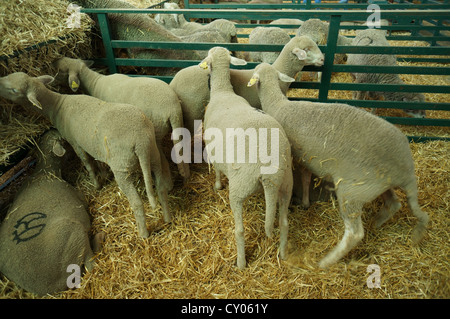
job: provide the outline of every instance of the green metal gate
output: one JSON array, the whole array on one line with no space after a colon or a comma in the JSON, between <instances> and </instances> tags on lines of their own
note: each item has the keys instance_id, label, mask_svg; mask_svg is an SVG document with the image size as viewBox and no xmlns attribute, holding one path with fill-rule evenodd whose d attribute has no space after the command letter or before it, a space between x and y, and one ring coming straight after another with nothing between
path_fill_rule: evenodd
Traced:
<instances>
[{"instance_id":1,"label":"green metal gate","mask_svg":"<svg viewBox=\"0 0 450 319\"><path fill-rule=\"evenodd\" d=\"M450 76L450 67L410 66L357 66L333 64L335 54L341 53L378 54L393 54L422 56L408 59L417 62L450 63L450 39L449 35L450 27L446 21L450 16L448 0L430 4L428 0L415 6L409 3L390 4L384 1L380 5L382 19L394 20L396 24L380 27L388 31L405 30L412 32L407 36L389 36L387 40L417 40L430 42L430 46L426 47L403 46L393 47L374 47L340 46L336 44L339 30L367 28L363 26L354 26L340 25L344 21L366 21L371 13L366 11L367 4L314 4L309 0L304 4L299 4L297 0L292 3L277 5L202 4L187 4L190 9L169 10L161 9L105 9L83 8L81 12L97 15L101 33L107 57L97 62L107 65L110 73L116 73L119 66L129 66L181 68L200 62L192 60L174 60L156 59L150 60L115 57L115 49L130 48L189 50L205 50L218 45L225 47L232 51L281 51L283 45L261 45L238 43L199 43L136 41L117 40L112 37L107 14L112 13L139 14L178 13L190 18L202 18L213 19L220 18L243 21L256 21L273 20L281 18L295 18L303 20L314 18L329 21L329 34L327 44L319 47L325 55L324 67L305 66L304 71L322 71L321 82L294 82L290 88L319 89L318 98L305 100L325 102L341 102L359 107L436 110L450 111L450 103L423 103L330 99L327 94L332 90L395 91L450 94L450 85L399 85L343 83L331 83L332 72L387 73L410 74L426 74ZM388 121L395 124L450 127L450 119L387 117ZM237 23L236 28L246 28L265 25L261 24ZM412 140L421 141L438 138L450 140L443 137L408 137ZM154 76L168 82L172 80L171 76ZM254 68L256 64L251 62L241 68ZM335 8L344 8L347 10L335 10ZM322 10L307 10L311 8ZM248 10L235 10L244 8Z\"/></svg>"}]
</instances>

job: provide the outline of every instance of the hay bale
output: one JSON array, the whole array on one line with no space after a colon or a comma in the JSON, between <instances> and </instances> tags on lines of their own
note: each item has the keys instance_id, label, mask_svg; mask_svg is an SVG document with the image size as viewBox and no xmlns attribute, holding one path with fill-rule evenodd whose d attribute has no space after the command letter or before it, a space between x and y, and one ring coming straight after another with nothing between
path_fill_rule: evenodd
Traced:
<instances>
[{"instance_id":1,"label":"hay bale","mask_svg":"<svg viewBox=\"0 0 450 319\"><path fill-rule=\"evenodd\" d=\"M69 28L66 23L70 15L67 9L70 2L66 0L47 1L43 0L23 0L19 5L12 0L0 2L0 24L2 28L2 36L0 50L0 77L15 72L24 72L32 76L37 76L45 74L55 75L56 71L52 65L53 61L63 56L86 59L94 57L91 40L91 29L93 22L86 14L80 14L80 28ZM0 97L0 166L6 166L11 164L11 157L18 152L28 142L41 135L50 126L47 121L36 115L23 112L22 108ZM51 42L35 49L27 50L31 47L46 42Z\"/></svg>"}]
</instances>

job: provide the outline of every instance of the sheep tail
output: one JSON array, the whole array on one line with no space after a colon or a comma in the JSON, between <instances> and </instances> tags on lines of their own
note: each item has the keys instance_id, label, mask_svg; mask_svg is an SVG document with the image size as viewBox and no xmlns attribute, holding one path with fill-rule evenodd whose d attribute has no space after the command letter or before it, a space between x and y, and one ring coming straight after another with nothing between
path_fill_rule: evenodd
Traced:
<instances>
[{"instance_id":1,"label":"sheep tail","mask_svg":"<svg viewBox=\"0 0 450 319\"><path fill-rule=\"evenodd\" d=\"M156 198L153 187L153 181L151 173L151 150L148 144L145 146L135 150L135 153L139 161L140 166L142 171L148 199L152 208L155 209L157 204Z\"/></svg>"}]
</instances>

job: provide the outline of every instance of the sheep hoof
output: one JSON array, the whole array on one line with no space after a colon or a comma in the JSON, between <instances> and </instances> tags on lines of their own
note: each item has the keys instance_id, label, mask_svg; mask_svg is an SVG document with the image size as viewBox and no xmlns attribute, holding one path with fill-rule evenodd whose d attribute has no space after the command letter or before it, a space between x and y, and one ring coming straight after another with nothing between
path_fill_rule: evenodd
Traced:
<instances>
[{"instance_id":1,"label":"sheep hoof","mask_svg":"<svg viewBox=\"0 0 450 319\"><path fill-rule=\"evenodd\" d=\"M219 182L215 182L214 189L215 191L223 189L222 188L222 184Z\"/></svg>"},{"instance_id":2,"label":"sheep hoof","mask_svg":"<svg viewBox=\"0 0 450 319\"><path fill-rule=\"evenodd\" d=\"M412 241L414 245L418 245L420 243L424 236L426 232L426 228L425 225L421 224L419 224L413 229L412 234Z\"/></svg>"},{"instance_id":3,"label":"sheep hoof","mask_svg":"<svg viewBox=\"0 0 450 319\"><path fill-rule=\"evenodd\" d=\"M98 232L100 233L96 233L92 241L93 251L94 253L98 253L100 251L105 239L106 234L103 232Z\"/></svg>"},{"instance_id":4,"label":"sheep hoof","mask_svg":"<svg viewBox=\"0 0 450 319\"><path fill-rule=\"evenodd\" d=\"M238 259L237 262L237 267L242 270L246 268L246 263L245 259L243 260Z\"/></svg>"},{"instance_id":5,"label":"sheep hoof","mask_svg":"<svg viewBox=\"0 0 450 319\"><path fill-rule=\"evenodd\" d=\"M302 200L302 205L301 205L303 209L308 209L310 206L310 202L309 201L307 202L303 202Z\"/></svg>"},{"instance_id":6,"label":"sheep hoof","mask_svg":"<svg viewBox=\"0 0 450 319\"><path fill-rule=\"evenodd\" d=\"M139 230L139 236L142 238L147 238L149 237L149 233L147 229L146 228L143 230Z\"/></svg>"}]
</instances>

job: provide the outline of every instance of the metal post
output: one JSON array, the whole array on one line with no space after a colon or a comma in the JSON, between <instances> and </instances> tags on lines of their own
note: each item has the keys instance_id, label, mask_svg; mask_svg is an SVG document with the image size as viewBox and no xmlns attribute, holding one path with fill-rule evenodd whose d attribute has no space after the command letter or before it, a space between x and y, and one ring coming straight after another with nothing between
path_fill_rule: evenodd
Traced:
<instances>
[{"instance_id":1,"label":"metal post","mask_svg":"<svg viewBox=\"0 0 450 319\"><path fill-rule=\"evenodd\" d=\"M109 24L107 16L107 14L103 13L98 13L97 15L100 29L105 50L108 69L110 74L117 73L117 68L115 62L115 61L114 51L111 44L111 36Z\"/></svg>"},{"instance_id":2,"label":"metal post","mask_svg":"<svg viewBox=\"0 0 450 319\"><path fill-rule=\"evenodd\" d=\"M338 37L341 18L341 15L332 15L330 19L329 29L327 43L325 51L325 56L323 69L322 73L321 82L319 89L319 95L318 97L319 101L324 102L328 99L328 92L331 80L331 77Z\"/></svg>"}]
</instances>

